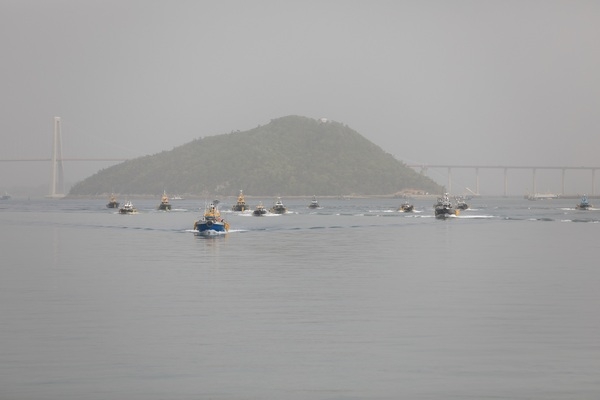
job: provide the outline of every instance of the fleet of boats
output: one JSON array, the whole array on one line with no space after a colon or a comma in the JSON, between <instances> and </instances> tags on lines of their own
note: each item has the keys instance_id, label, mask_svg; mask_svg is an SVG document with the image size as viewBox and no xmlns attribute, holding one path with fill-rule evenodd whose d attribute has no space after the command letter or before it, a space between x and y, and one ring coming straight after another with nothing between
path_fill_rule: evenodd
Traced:
<instances>
[{"instance_id":1,"label":"fleet of boats","mask_svg":"<svg viewBox=\"0 0 600 400\"><path fill-rule=\"evenodd\" d=\"M208 235L223 234L228 232L230 227L228 222L223 219L217 206L219 201L214 199L206 208L202 217L194 222L193 230L197 232L201 235ZM448 193L443 193L437 200L433 206L435 218L443 219L452 216L459 215L460 211L470 209L463 196L454 196L454 205ZM274 214L284 214L288 212L288 208L283 203L279 196L268 211L260 201L252 212L253 216L262 216L269 213ZM106 207L111 208L118 208L118 214L134 214L138 212L129 199L121 208L114 193L110 195L109 201ZM251 209L246 202L242 189L240 192L237 201L232 207L232 211L241 212L249 211ZM587 195L584 194L575 208L579 210L588 210L593 208L588 199ZM170 210L171 206L166 192L164 190L158 210ZM414 206L406 199L397 210L401 212L414 212ZM544 195L537 194L525 197L531 200L536 199L552 199L557 197L548 194ZM308 206L310 208L320 208L315 195ZM2 198L4 200L12 197L6 193Z\"/></svg>"}]
</instances>

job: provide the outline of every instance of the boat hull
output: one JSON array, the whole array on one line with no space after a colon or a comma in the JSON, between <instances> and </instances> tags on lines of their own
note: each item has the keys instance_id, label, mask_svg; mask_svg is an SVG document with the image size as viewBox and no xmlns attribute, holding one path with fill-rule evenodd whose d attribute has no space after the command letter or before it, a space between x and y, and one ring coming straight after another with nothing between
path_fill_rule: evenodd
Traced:
<instances>
[{"instance_id":1,"label":"boat hull","mask_svg":"<svg viewBox=\"0 0 600 400\"><path fill-rule=\"evenodd\" d=\"M232 211L238 212L242 212L246 210L248 208L244 205L239 205L237 204L232 207Z\"/></svg>"},{"instance_id":2,"label":"boat hull","mask_svg":"<svg viewBox=\"0 0 600 400\"><path fill-rule=\"evenodd\" d=\"M435 211L435 217L438 218L442 219L457 214L457 211L451 208L436 208Z\"/></svg>"},{"instance_id":3,"label":"boat hull","mask_svg":"<svg viewBox=\"0 0 600 400\"><path fill-rule=\"evenodd\" d=\"M111 202L107 204L107 208L119 208L119 204L121 203L118 202Z\"/></svg>"},{"instance_id":4,"label":"boat hull","mask_svg":"<svg viewBox=\"0 0 600 400\"><path fill-rule=\"evenodd\" d=\"M158 208L158 210L161 210L166 211L171 210L171 205L169 204L160 204Z\"/></svg>"},{"instance_id":5,"label":"boat hull","mask_svg":"<svg viewBox=\"0 0 600 400\"><path fill-rule=\"evenodd\" d=\"M228 230L226 225L222 222L202 221L204 222L199 222L195 224L195 229L199 235L210 236L210 235L225 234Z\"/></svg>"}]
</instances>

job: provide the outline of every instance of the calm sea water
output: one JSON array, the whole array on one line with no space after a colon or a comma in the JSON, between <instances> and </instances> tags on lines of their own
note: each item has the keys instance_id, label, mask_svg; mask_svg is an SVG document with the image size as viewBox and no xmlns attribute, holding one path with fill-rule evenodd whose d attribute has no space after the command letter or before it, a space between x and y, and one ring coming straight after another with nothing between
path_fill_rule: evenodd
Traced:
<instances>
[{"instance_id":1,"label":"calm sea water","mask_svg":"<svg viewBox=\"0 0 600 400\"><path fill-rule=\"evenodd\" d=\"M529 201L515 198L483 198L471 200L472 208L449 220L433 219L432 200L415 200L416 214L398 213L399 199L321 199L322 210L307 210L309 199L283 199L293 213L279 216L257 217L224 212L233 230L224 237L202 238L189 231L204 204L196 201L174 201L171 213L154 211L159 200L132 200L141 213L121 216L105 208L105 200L12 200L0 202L0 400L36 399L216 399L600 399L600 270L599 263L600 211L575 211L576 200ZM221 209L230 209L232 198ZM274 199L261 199L268 206Z\"/></svg>"}]
</instances>

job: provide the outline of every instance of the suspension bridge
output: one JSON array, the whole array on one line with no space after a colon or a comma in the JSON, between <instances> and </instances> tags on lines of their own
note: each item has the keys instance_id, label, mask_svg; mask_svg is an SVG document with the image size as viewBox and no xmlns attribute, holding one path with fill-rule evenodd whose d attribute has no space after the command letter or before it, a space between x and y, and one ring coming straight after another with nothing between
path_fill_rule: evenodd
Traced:
<instances>
[{"instance_id":1,"label":"suspension bridge","mask_svg":"<svg viewBox=\"0 0 600 400\"><path fill-rule=\"evenodd\" d=\"M447 191L452 193L452 183L453 185L452 174L453 170L464 169L468 169L474 171L475 175L475 193L480 194L480 170L498 170L503 172L503 192L504 196L508 196L508 172L512 170L527 170L531 172L532 186L533 192L530 194L538 194L537 185L537 174L539 170L552 170L561 172L561 195L566 195L565 191L566 175L567 171L586 171L590 172L590 192L593 197L595 194L595 178L596 172L600 167L582 166L575 167L563 166L536 166L502 165L441 165L407 164L407 166L416 170L427 176L428 169L442 169L447 171Z\"/></svg>"},{"instance_id":2,"label":"suspension bridge","mask_svg":"<svg viewBox=\"0 0 600 400\"><path fill-rule=\"evenodd\" d=\"M51 162L51 174L49 192L46 197L53 198L61 198L65 196L64 173L63 162L70 161L84 161L88 162L92 161L96 162L100 161L107 162L119 162L126 161L126 159L118 158L67 158L63 157L62 152L61 123L60 117L54 117L53 143L52 154L51 158L26 158L4 159L0 159L0 162Z\"/></svg>"}]
</instances>

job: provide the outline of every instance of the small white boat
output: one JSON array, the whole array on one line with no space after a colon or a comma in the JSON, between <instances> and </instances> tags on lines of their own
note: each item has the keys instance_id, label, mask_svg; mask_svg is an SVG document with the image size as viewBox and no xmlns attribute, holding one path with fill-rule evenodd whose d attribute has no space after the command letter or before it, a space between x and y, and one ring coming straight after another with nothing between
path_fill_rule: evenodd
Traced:
<instances>
[{"instance_id":1,"label":"small white boat","mask_svg":"<svg viewBox=\"0 0 600 400\"><path fill-rule=\"evenodd\" d=\"M274 204L273 206L269 211L274 214L285 214L287 211L287 209L283 204L280 197L278 199Z\"/></svg>"},{"instance_id":2,"label":"small white boat","mask_svg":"<svg viewBox=\"0 0 600 400\"><path fill-rule=\"evenodd\" d=\"M534 201L537 200L547 200L558 199L559 195L551 193L536 193L532 194L529 194L525 196L526 199Z\"/></svg>"},{"instance_id":3,"label":"small white boat","mask_svg":"<svg viewBox=\"0 0 600 400\"><path fill-rule=\"evenodd\" d=\"M132 201L127 201L119 210L119 214L135 214L138 212L131 202Z\"/></svg>"},{"instance_id":4,"label":"small white boat","mask_svg":"<svg viewBox=\"0 0 600 400\"><path fill-rule=\"evenodd\" d=\"M465 210L469 208L469 206L468 204L463 197L459 196L458 196L454 199L456 200L456 204L455 208L458 210Z\"/></svg>"},{"instance_id":5,"label":"small white boat","mask_svg":"<svg viewBox=\"0 0 600 400\"><path fill-rule=\"evenodd\" d=\"M312 200L308 207L313 209L318 208L320 207L318 201L317 201L315 196L313 196Z\"/></svg>"}]
</instances>

